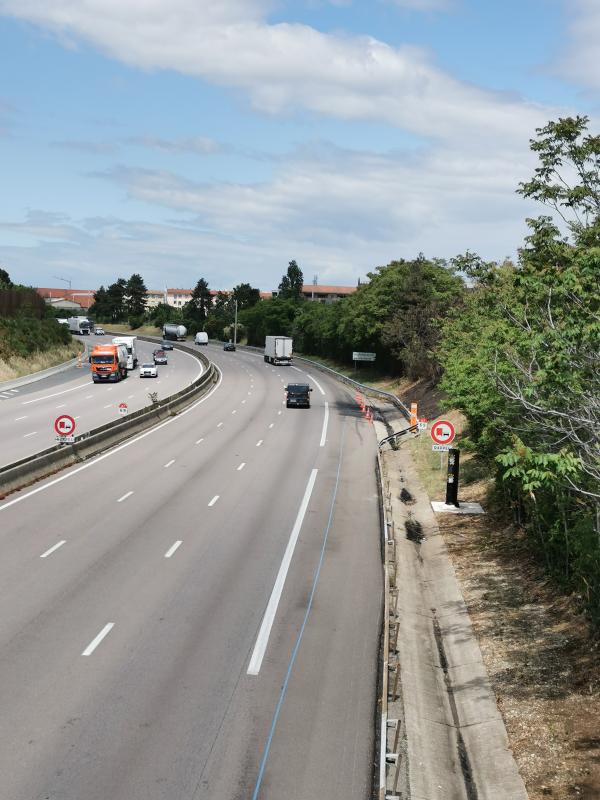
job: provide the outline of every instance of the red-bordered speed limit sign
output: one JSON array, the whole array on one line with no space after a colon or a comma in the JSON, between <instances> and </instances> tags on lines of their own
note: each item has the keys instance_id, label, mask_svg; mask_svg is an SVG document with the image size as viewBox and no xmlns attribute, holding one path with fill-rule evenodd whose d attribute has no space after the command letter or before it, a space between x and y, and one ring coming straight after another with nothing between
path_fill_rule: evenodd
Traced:
<instances>
[{"instance_id":1,"label":"red-bordered speed limit sign","mask_svg":"<svg viewBox=\"0 0 600 800\"><path fill-rule=\"evenodd\" d=\"M455 439L455 429L453 424L446 420L440 420L433 424L430 432L432 440L437 444L449 444Z\"/></svg>"},{"instance_id":2,"label":"red-bordered speed limit sign","mask_svg":"<svg viewBox=\"0 0 600 800\"><path fill-rule=\"evenodd\" d=\"M74 433L76 425L74 418L69 415L64 414L55 419L54 426L56 433L60 436L68 436Z\"/></svg>"}]
</instances>

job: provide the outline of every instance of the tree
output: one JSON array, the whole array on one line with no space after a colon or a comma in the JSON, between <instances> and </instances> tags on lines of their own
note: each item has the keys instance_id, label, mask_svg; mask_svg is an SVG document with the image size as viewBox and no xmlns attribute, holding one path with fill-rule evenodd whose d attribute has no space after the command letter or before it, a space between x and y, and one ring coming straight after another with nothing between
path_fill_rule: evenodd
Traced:
<instances>
[{"instance_id":1,"label":"tree","mask_svg":"<svg viewBox=\"0 0 600 800\"><path fill-rule=\"evenodd\" d=\"M290 299L297 301L301 298L303 286L303 274L296 261L292 259L289 263L287 271L283 276L278 288L279 296L283 299Z\"/></svg>"},{"instance_id":2,"label":"tree","mask_svg":"<svg viewBox=\"0 0 600 800\"><path fill-rule=\"evenodd\" d=\"M101 285L94 295L94 302L90 308L90 315L99 321L111 321L111 314L110 301L107 290Z\"/></svg>"},{"instance_id":3,"label":"tree","mask_svg":"<svg viewBox=\"0 0 600 800\"><path fill-rule=\"evenodd\" d=\"M107 290L107 301L109 321L113 322L118 321L122 321L126 315L126 309L125 300L127 289L127 283L123 278L119 278L116 282L110 285Z\"/></svg>"},{"instance_id":4,"label":"tree","mask_svg":"<svg viewBox=\"0 0 600 800\"><path fill-rule=\"evenodd\" d=\"M237 300L238 304L238 311L251 307L260 301L260 293L259 289L254 288L248 283L242 283L234 287L232 294L234 300Z\"/></svg>"},{"instance_id":5,"label":"tree","mask_svg":"<svg viewBox=\"0 0 600 800\"><path fill-rule=\"evenodd\" d=\"M125 294L126 302L126 309L128 317L139 317L145 315L147 300L147 290L142 276L134 272L127 282Z\"/></svg>"},{"instance_id":6,"label":"tree","mask_svg":"<svg viewBox=\"0 0 600 800\"><path fill-rule=\"evenodd\" d=\"M0 267L0 289L9 289L13 287L13 284L11 280L8 272L4 269Z\"/></svg>"}]
</instances>

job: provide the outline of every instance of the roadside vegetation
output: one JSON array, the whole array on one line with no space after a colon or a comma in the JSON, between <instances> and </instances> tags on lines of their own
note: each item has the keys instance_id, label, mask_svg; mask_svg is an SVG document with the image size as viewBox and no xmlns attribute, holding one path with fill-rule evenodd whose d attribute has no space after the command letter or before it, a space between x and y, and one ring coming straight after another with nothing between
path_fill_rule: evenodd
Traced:
<instances>
[{"instance_id":1,"label":"roadside vegetation","mask_svg":"<svg viewBox=\"0 0 600 800\"><path fill-rule=\"evenodd\" d=\"M64 325L59 324L47 307L44 301L34 289L13 284L6 270L0 268L0 381L9 380L59 364L74 357L80 349Z\"/></svg>"}]
</instances>

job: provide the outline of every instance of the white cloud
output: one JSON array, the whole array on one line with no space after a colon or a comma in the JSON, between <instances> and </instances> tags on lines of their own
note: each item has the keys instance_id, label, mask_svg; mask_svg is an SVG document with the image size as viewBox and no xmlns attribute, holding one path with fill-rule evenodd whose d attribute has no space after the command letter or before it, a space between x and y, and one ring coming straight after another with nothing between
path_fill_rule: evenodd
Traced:
<instances>
[{"instance_id":1,"label":"white cloud","mask_svg":"<svg viewBox=\"0 0 600 800\"><path fill-rule=\"evenodd\" d=\"M564 76L583 86L596 90L600 89L600 3L596 0L566 0L565 5L567 12L572 18L569 28L570 42L564 55L559 62L559 69Z\"/></svg>"},{"instance_id":2,"label":"white cloud","mask_svg":"<svg viewBox=\"0 0 600 800\"><path fill-rule=\"evenodd\" d=\"M201 155L210 155L224 152L227 148L222 144L208 137L191 137L171 140L153 136L144 136L140 137L133 137L127 140L127 143L136 145L169 153L193 153Z\"/></svg>"},{"instance_id":3,"label":"white cloud","mask_svg":"<svg viewBox=\"0 0 600 800\"><path fill-rule=\"evenodd\" d=\"M392 4L412 10L421 11L426 11L445 10L451 6L450 0L389 0Z\"/></svg>"},{"instance_id":4,"label":"white cloud","mask_svg":"<svg viewBox=\"0 0 600 800\"><path fill-rule=\"evenodd\" d=\"M547 119L549 112L519 98L490 92L452 78L434 65L425 51L415 47L392 47L374 38L322 33L306 25L266 22L270 4L259 0L221 0L217 3L179 0L0 0L0 12L35 23L62 36L91 43L110 56L144 69L169 69L204 79L215 84L244 91L255 108L272 115L304 110L348 120L377 120L434 139L468 141L474 147L491 130L500 140L523 143L536 126Z\"/></svg>"}]
</instances>

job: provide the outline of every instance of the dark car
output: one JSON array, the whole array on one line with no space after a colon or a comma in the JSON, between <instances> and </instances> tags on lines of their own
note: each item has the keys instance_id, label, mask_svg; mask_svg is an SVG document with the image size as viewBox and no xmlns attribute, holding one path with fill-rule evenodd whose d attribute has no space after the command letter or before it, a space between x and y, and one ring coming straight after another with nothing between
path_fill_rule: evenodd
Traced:
<instances>
[{"instance_id":1,"label":"dark car","mask_svg":"<svg viewBox=\"0 0 600 800\"><path fill-rule=\"evenodd\" d=\"M285 387L286 395L286 408L299 407L310 408L310 392L312 392L312 388L307 384L290 384Z\"/></svg>"},{"instance_id":2,"label":"dark car","mask_svg":"<svg viewBox=\"0 0 600 800\"><path fill-rule=\"evenodd\" d=\"M169 350L169 351L174 349L172 341L164 340L161 343L161 349L165 351Z\"/></svg>"},{"instance_id":3,"label":"dark car","mask_svg":"<svg viewBox=\"0 0 600 800\"><path fill-rule=\"evenodd\" d=\"M225 344L224 342L223 350L226 351L235 351L236 347L234 343L232 342L226 342Z\"/></svg>"},{"instance_id":4,"label":"dark car","mask_svg":"<svg viewBox=\"0 0 600 800\"><path fill-rule=\"evenodd\" d=\"M153 351L154 364L166 365L169 362L166 354L162 349L158 349Z\"/></svg>"}]
</instances>

